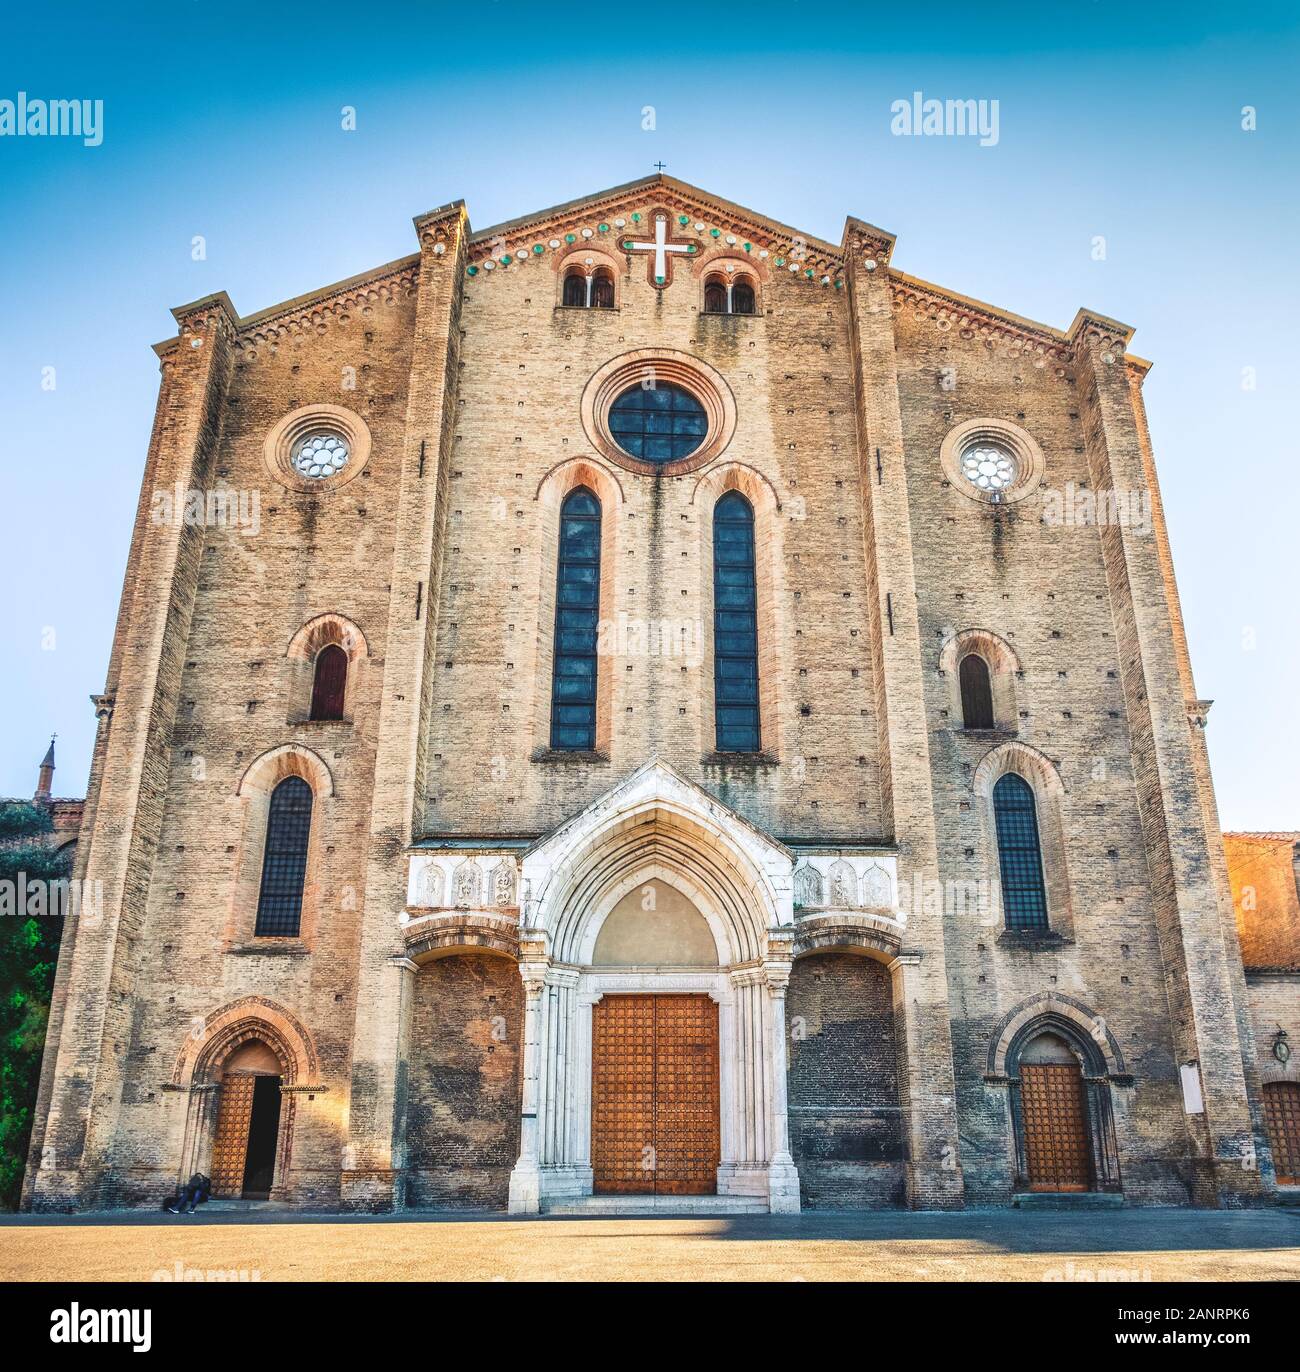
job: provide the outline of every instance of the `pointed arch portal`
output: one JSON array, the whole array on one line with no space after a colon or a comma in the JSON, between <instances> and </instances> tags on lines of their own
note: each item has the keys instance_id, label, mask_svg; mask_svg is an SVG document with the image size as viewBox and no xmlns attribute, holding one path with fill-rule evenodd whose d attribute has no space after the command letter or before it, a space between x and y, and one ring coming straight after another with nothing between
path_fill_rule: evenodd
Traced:
<instances>
[{"instance_id":1,"label":"pointed arch portal","mask_svg":"<svg viewBox=\"0 0 1300 1372\"><path fill-rule=\"evenodd\" d=\"M521 1151L511 1179L510 1209L517 1213L591 1193L598 1188L649 1193L688 1190L757 1198L774 1210L799 1209L798 1179L788 1148L784 995L790 967L791 853L662 764L652 762L527 852L523 860L520 969L526 996ZM634 927L637 899L657 891L640 930ZM656 942L654 920L675 931Z\"/></svg>"}]
</instances>

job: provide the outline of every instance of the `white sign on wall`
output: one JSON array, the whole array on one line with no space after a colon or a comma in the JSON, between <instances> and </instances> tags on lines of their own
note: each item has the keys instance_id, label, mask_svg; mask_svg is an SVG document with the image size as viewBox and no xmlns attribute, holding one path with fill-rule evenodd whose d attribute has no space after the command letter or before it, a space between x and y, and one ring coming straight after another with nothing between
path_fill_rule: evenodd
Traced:
<instances>
[{"instance_id":1,"label":"white sign on wall","mask_svg":"<svg viewBox=\"0 0 1300 1372\"><path fill-rule=\"evenodd\" d=\"M1192 1062L1181 1065L1180 1072L1185 1112L1190 1115L1196 1115L1204 1113L1203 1097L1198 1063Z\"/></svg>"}]
</instances>

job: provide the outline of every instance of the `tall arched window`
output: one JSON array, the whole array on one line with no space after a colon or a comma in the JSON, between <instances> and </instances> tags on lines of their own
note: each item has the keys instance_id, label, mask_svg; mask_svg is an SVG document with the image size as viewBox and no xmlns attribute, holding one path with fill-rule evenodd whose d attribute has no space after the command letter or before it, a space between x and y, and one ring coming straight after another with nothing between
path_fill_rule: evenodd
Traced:
<instances>
[{"instance_id":1,"label":"tall arched window","mask_svg":"<svg viewBox=\"0 0 1300 1372\"><path fill-rule=\"evenodd\" d=\"M993 729L994 720L990 673L987 662L977 653L969 653L959 663L959 680L963 719L965 729Z\"/></svg>"},{"instance_id":2,"label":"tall arched window","mask_svg":"<svg viewBox=\"0 0 1300 1372\"><path fill-rule=\"evenodd\" d=\"M739 314L754 314L756 301L754 288L751 282L745 278L739 278L732 286L732 313Z\"/></svg>"},{"instance_id":3,"label":"tall arched window","mask_svg":"<svg viewBox=\"0 0 1300 1372\"><path fill-rule=\"evenodd\" d=\"M711 276L706 281L704 293L704 312L709 313L727 313L727 288L722 276Z\"/></svg>"},{"instance_id":4,"label":"tall arched window","mask_svg":"<svg viewBox=\"0 0 1300 1372\"><path fill-rule=\"evenodd\" d=\"M330 644L322 648L315 661L310 717L313 720L342 720L344 713L348 660L346 651L337 644Z\"/></svg>"},{"instance_id":5,"label":"tall arched window","mask_svg":"<svg viewBox=\"0 0 1300 1372\"><path fill-rule=\"evenodd\" d=\"M313 800L312 788L302 777L290 776L281 781L271 793L255 929L256 936L295 937L299 935Z\"/></svg>"},{"instance_id":6,"label":"tall arched window","mask_svg":"<svg viewBox=\"0 0 1300 1372\"><path fill-rule=\"evenodd\" d=\"M601 508L595 495L583 486L572 490L561 506L556 600L551 719L551 748L559 750L594 750L596 743L597 634L599 616Z\"/></svg>"},{"instance_id":7,"label":"tall arched window","mask_svg":"<svg viewBox=\"0 0 1300 1372\"><path fill-rule=\"evenodd\" d=\"M614 284L613 277L607 269L600 269L594 275L592 285L591 304L593 308L602 309L614 309Z\"/></svg>"},{"instance_id":8,"label":"tall arched window","mask_svg":"<svg viewBox=\"0 0 1300 1372\"><path fill-rule=\"evenodd\" d=\"M1011 930L1046 930L1049 926L1038 825L1033 789L1021 776L1010 772L1003 775L993 787L993 801L1006 927Z\"/></svg>"},{"instance_id":9,"label":"tall arched window","mask_svg":"<svg viewBox=\"0 0 1300 1372\"><path fill-rule=\"evenodd\" d=\"M563 288L563 305L583 307L587 306L587 283L585 275L580 271L575 270L570 272L564 279Z\"/></svg>"},{"instance_id":10,"label":"tall arched window","mask_svg":"<svg viewBox=\"0 0 1300 1372\"><path fill-rule=\"evenodd\" d=\"M760 752L754 514L748 500L733 490L720 498L714 509L714 637L716 749L721 752Z\"/></svg>"}]
</instances>

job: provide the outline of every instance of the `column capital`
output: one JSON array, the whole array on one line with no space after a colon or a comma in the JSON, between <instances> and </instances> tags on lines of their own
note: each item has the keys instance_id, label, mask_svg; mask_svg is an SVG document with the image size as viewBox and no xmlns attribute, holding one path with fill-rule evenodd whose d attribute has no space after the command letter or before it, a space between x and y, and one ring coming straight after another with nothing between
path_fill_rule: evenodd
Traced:
<instances>
[{"instance_id":1,"label":"column capital","mask_svg":"<svg viewBox=\"0 0 1300 1372\"><path fill-rule=\"evenodd\" d=\"M742 987L766 984L766 974L764 966L745 966L729 972L728 976L731 983L734 987Z\"/></svg>"},{"instance_id":2,"label":"column capital","mask_svg":"<svg viewBox=\"0 0 1300 1372\"><path fill-rule=\"evenodd\" d=\"M1187 715L1189 723L1192 727L1204 730L1208 722L1208 715L1213 702L1212 700L1199 699L1187 706Z\"/></svg>"},{"instance_id":3,"label":"column capital","mask_svg":"<svg viewBox=\"0 0 1300 1372\"><path fill-rule=\"evenodd\" d=\"M526 995L530 1000L539 997L547 982L550 969L548 962L533 960L521 960L518 966L519 973Z\"/></svg>"},{"instance_id":4,"label":"column capital","mask_svg":"<svg viewBox=\"0 0 1300 1372\"><path fill-rule=\"evenodd\" d=\"M784 996L791 978L792 961L768 961L764 963L763 970L769 990L775 995Z\"/></svg>"},{"instance_id":5,"label":"column capital","mask_svg":"<svg viewBox=\"0 0 1300 1372\"><path fill-rule=\"evenodd\" d=\"M521 925L518 931L519 958L521 962L549 962L549 934L545 929Z\"/></svg>"},{"instance_id":6,"label":"column capital","mask_svg":"<svg viewBox=\"0 0 1300 1372\"><path fill-rule=\"evenodd\" d=\"M767 946L763 964L783 963L788 966L793 961L793 953L796 937L795 925L791 924L767 930Z\"/></svg>"}]
</instances>

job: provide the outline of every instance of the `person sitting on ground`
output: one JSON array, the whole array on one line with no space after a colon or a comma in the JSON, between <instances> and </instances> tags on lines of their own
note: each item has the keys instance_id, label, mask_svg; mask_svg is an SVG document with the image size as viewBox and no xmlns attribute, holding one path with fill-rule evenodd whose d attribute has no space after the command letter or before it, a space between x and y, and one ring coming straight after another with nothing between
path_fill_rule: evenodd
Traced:
<instances>
[{"instance_id":1,"label":"person sitting on ground","mask_svg":"<svg viewBox=\"0 0 1300 1372\"><path fill-rule=\"evenodd\" d=\"M196 1172L185 1186L181 1187L175 1200L167 1203L166 1208L170 1213L177 1214L181 1213L194 1214L198 1205L206 1202L210 1194L210 1180L206 1175Z\"/></svg>"}]
</instances>

